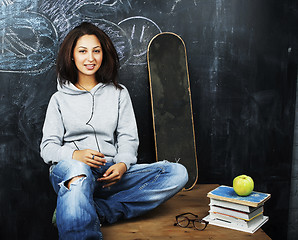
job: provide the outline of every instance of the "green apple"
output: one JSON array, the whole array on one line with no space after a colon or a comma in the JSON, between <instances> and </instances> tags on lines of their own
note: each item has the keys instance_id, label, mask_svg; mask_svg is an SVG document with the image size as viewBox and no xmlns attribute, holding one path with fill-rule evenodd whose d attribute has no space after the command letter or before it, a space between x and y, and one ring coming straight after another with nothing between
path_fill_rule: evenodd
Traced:
<instances>
[{"instance_id":1,"label":"green apple","mask_svg":"<svg viewBox=\"0 0 298 240\"><path fill-rule=\"evenodd\" d=\"M253 191L254 187L254 183L253 179L249 176L245 175L241 175L236 177L235 177L233 181L233 188L236 193L240 196L247 196Z\"/></svg>"}]
</instances>

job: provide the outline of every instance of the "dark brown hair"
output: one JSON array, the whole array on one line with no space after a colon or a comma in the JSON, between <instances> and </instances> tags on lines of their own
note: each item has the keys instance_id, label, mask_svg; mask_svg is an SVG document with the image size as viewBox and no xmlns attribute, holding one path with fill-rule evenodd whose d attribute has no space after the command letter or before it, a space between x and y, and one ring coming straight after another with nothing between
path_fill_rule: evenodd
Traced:
<instances>
[{"instance_id":1,"label":"dark brown hair","mask_svg":"<svg viewBox=\"0 0 298 240\"><path fill-rule=\"evenodd\" d=\"M83 22L68 33L61 45L60 48L57 59L57 74L61 85L67 82L70 82L74 84L78 82L78 71L73 60L73 52L77 42L79 38L85 35L95 35L98 39L101 44L102 49L103 53L103 60L99 70L95 73L96 81L104 83L112 83L118 88L123 88L117 83L119 64L119 60L118 55L114 46L110 38L100 29L94 25L87 22Z\"/></svg>"}]
</instances>

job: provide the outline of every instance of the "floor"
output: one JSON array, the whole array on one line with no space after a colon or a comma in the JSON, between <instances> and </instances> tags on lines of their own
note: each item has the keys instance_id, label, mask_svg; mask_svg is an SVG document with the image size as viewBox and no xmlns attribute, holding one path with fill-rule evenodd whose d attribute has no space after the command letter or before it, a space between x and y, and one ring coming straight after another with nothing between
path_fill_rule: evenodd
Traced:
<instances>
[{"instance_id":1,"label":"floor","mask_svg":"<svg viewBox=\"0 0 298 240\"><path fill-rule=\"evenodd\" d=\"M129 240L174 239L184 240L193 239L235 239L239 240L252 239L260 239L265 240L270 239L261 228L253 234L238 231L210 225L203 231L194 230L194 228L182 228L174 225L175 221L175 216L187 212L192 212L202 218L208 215L209 205L209 198L206 196L208 192L214 189L219 185L215 184L198 184L190 191L182 191L168 201L149 213L135 219L122 221L115 224L102 227L102 232L105 240Z\"/></svg>"}]
</instances>

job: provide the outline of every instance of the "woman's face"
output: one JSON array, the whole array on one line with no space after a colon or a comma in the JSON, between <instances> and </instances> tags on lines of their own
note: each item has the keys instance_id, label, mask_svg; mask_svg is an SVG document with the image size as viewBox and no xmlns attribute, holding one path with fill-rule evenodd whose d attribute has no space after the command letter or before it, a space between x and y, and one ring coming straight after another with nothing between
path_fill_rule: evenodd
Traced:
<instances>
[{"instance_id":1,"label":"woman's face","mask_svg":"<svg viewBox=\"0 0 298 240\"><path fill-rule=\"evenodd\" d=\"M98 39L95 35L83 35L83 36L79 38L74 49L73 54L73 58L76 66L78 70L78 75L79 79L77 80L82 80L87 77L91 77L95 78L95 74L98 70L100 67L102 63L103 55L101 45Z\"/></svg>"}]
</instances>

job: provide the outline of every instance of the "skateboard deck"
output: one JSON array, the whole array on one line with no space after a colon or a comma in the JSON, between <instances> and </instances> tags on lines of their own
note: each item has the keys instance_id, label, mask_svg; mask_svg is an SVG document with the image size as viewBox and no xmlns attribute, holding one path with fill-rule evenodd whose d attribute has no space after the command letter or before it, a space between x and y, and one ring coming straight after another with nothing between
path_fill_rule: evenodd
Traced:
<instances>
[{"instance_id":1,"label":"skateboard deck","mask_svg":"<svg viewBox=\"0 0 298 240\"><path fill-rule=\"evenodd\" d=\"M192 107L186 50L183 40L177 35L173 33L166 32L156 35L150 42L147 51L147 57L149 76L153 121L154 135L156 156L156 160L167 160L171 162L178 162L185 166L188 171L189 176L189 180L185 186L186 191L192 189L196 183L198 176L197 158L196 149Z\"/></svg>"}]
</instances>

